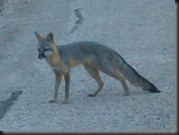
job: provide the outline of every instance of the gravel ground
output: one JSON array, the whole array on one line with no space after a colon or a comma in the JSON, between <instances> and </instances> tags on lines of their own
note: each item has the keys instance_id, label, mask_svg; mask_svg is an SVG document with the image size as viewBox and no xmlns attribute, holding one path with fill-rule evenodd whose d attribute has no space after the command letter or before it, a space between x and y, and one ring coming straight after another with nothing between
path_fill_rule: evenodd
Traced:
<instances>
[{"instance_id":1,"label":"gravel ground","mask_svg":"<svg viewBox=\"0 0 179 135\"><path fill-rule=\"evenodd\" d=\"M23 90L23 92L0 121L0 130L5 131L40 131L45 132L49 131L58 132L74 132L78 131L83 132L176 132L176 51L175 32L176 26L175 12L176 8L174 0L96 0L18 0L7 0L1 8L0 23L0 102L9 98L12 92ZM94 90L96 86L95 82L88 75L81 65L72 70L72 78L70 94L70 105L65 105L61 103L64 98L64 79L60 88L59 99L58 103L51 104L47 102L52 98L54 86L54 75L47 63L43 60L37 59L37 41L34 34L34 30L44 35L49 32L53 32L56 43L60 45L77 41L88 40L96 41L104 44L116 50L132 66L142 75L149 79L152 82L163 92L155 94L146 92L129 84L129 88L131 92L131 96L123 96L123 89L120 83L116 80L101 73L101 76L105 84L102 91L95 97L88 97L87 94ZM84 18L83 22L76 31L69 34L77 19L73 10L78 8L82 8L80 11Z\"/></svg>"}]
</instances>

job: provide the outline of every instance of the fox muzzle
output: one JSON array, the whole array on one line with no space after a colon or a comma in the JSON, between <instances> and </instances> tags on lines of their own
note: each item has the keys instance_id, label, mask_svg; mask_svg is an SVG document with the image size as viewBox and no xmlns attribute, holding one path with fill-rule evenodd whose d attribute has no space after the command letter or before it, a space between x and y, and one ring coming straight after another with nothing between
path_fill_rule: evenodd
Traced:
<instances>
[{"instance_id":1,"label":"fox muzzle","mask_svg":"<svg viewBox=\"0 0 179 135\"><path fill-rule=\"evenodd\" d=\"M52 49L46 49L42 52L39 51L41 50L38 50L39 52L38 58L41 59L45 58L46 57L45 52L50 50Z\"/></svg>"},{"instance_id":2,"label":"fox muzzle","mask_svg":"<svg viewBox=\"0 0 179 135\"><path fill-rule=\"evenodd\" d=\"M44 53L43 51L43 53L38 55L38 58L41 59L45 58L46 57Z\"/></svg>"}]
</instances>

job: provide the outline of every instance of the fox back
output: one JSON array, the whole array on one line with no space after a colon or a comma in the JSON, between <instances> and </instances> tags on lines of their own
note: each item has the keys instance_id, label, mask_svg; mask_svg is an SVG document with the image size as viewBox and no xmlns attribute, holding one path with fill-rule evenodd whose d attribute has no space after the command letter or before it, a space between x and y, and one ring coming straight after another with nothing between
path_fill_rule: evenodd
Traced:
<instances>
[{"instance_id":1,"label":"fox back","mask_svg":"<svg viewBox=\"0 0 179 135\"><path fill-rule=\"evenodd\" d=\"M57 46L57 49L59 53L59 57L61 58L62 62L66 64L71 67L73 67L79 64L88 64L93 65L96 67L101 68L101 66L112 66L113 62L111 61L117 62L117 61L121 63L121 64L125 62L124 60L117 52L106 46L98 43L97 42L87 41L80 41L82 42L77 42L70 44L59 46Z\"/></svg>"}]
</instances>

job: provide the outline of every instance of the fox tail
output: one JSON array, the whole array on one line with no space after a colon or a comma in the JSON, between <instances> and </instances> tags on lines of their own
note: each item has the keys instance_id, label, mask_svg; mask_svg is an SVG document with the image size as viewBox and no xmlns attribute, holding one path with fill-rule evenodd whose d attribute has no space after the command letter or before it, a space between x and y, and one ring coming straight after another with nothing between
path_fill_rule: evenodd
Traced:
<instances>
[{"instance_id":1,"label":"fox tail","mask_svg":"<svg viewBox=\"0 0 179 135\"><path fill-rule=\"evenodd\" d=\"M160 92L156 86L148 80L142 76L133 68L126 62L125 61L124 69L126 70L123 70L124 75L128 80L130 83L136 86L138 86L142 88L144 90L148 90L150 92L154 93L158 93Z\"/></svg>"}]
</instances>

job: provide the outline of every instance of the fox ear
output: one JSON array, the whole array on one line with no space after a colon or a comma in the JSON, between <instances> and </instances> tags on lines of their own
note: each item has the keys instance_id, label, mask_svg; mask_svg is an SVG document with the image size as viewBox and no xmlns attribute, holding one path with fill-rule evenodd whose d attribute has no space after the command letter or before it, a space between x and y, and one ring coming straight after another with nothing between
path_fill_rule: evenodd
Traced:
<instances>
[{"instance_id":1,"label":"fox ear","mask_svg":"<svg viewBox=\"0 0 179 135\"><path fill-rule=\"evenodd\" d=\"M35 34L37 38L39 41L43 39L43 38L40 34L39 35L36 31Z\"/></svg>"},{"instance_id":2,"label":"fox ear","mask_svg":"<svg viewBox=\"0 0 179 135\"><path fill-rule=\"evenodd\" d=\"M54 42L53 35L50 31L50 34L49 32L46 38L48 42Z\"/></svg>"}]
</instances>

